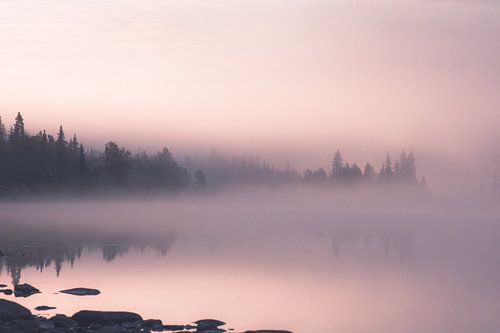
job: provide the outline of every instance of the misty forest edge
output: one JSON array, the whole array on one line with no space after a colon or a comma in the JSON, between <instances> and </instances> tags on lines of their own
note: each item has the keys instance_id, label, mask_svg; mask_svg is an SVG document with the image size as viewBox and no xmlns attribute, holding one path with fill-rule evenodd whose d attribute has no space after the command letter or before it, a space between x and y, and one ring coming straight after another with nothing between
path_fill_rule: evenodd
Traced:
<instances>
[{"instance_id":1,"label":"misty forest edge","mask_svg":"<svg viewBox=\"0 0 500 333\"><path fill-rule=\"evenodd\" d=\"M285 170L278 169L269 164L256 159L229 159L212 153L212 165L187 156L182 167L176 162L168 149L164 148L155 154L143 152L134 155L128 150L111 141L105 144L104 152L92 150L87 152L75 135L67 142L62 125L56 137L43 130L32 136L26 131L23 116L19 112L8 132L0 116L0 197L25 193L40 193L67 190L78 192L88 191L94 189L117 189L121 188L149 190L176 190L190 188L204 189L207 181L205 171L208 175L208 181L221 184L301 183L343 185L365 184L370 185L408 185L426 189L425 176L418 180L414 153L402 151L400 158L393 163L388 154L378 173L368 161L362 170L356 163L350 164L343 161L340 151L335 152L329 174L322 166L315 170L308 169L301 175L289 168Z\"/></svg>"}]
</instances>

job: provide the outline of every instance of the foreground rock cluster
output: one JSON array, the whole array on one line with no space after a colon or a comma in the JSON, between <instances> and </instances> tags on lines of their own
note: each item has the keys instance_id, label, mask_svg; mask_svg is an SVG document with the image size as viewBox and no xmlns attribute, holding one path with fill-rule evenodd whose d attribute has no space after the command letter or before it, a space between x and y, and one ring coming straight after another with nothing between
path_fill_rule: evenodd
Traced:
<instances>
[{"instance_id":1,"label":"foreground rock cluster","mask_svg":"<svg viewBox=\"0 0 500 333\"><path fill-rule=\"evenodd\" d=\"M145 320L138 314L130 312L80 311L75 314L71 317L59 314L47 319L39 316L33 315L30 310L19 304L8 300L0 299L0 333L93 333L130 333L153 332L187 332L210 333L219 333L227 331L220 327L226 324L220 320L208 319L201 320L188 325L166 325L160 320L149 319ZM272 330L259 330L255 331L247 331L244 333L292 333L288 331Z\"/></svg>"}]
</instances>

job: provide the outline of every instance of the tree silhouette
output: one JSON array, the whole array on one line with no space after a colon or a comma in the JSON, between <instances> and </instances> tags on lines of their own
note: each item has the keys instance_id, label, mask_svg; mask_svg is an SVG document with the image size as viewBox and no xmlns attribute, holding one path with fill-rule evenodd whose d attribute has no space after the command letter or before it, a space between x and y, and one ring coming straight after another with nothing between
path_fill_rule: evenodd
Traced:
<instances>
[{"instance_id":1,"label":"tree silhouette","mask_svg":"<svg viewBox=\"0 0 500 333\"><path fill-rule=\"evenodd\" d=\"M24 124L24 120L20 112L19 111L15 119L15 122L10 131L9 140L14 143L23 139L27 136L26 135Z\"/></svg>"},{"instance_id":2,"label":"tree silhouette","mask_svg":"<svg viewBox=\"0 0 500 333\"><path fill-rule=\"evenodd\" d=\"M374 169L368 161L365 166L363 174L363 178L368 182L372 182L375 178L376 174Z\"/></svg>"},{"instance_id":3,"label":"tree silhouette","mask_svg":"<svg viewBox=\"0 0 500 333\"><path fill-rule=\"evenodd\" d=\"M343 161L341 154L339 150L337 150L334 155L334 156L331 167L332 167L331 176L331 178L335 181L340 181L344 179L345 175L346 167Z\"/></svg>"},{"instance_id":4,"label":"tree silhouette","mask_svg":"<svg viewBox=\"0 0 500 333\"><path fill-rule=\"evenodd\" d=\"M5 126L3 122L2 123L2 119L0 116L0 145L4 145L7 140L7 134Z\"/></svg>"},{"instance_id":5,"label":"tree silhouette","mask_svg":"<svg viewBox=\"0 0 500 333\"><path fill-rule=\"evenodd\" d=\"M389 154L388 154L382 167L379 173L379 179L382 181L389 182L387 181L392 181L394 177L394 174L392 166L392 162Z\"/></svg>"},{"instance_id":6,"label":"tree silhouette","mask_svg":"<svg viewBox=\"0 0 500 333\"><path fill-rule=\"evenodd\" d=\"M363 174L362 171L359 166L355 163L350 167L350 168L348 171L348 180L352 182L354 182L360 180Z\"/></svg>"},{"instance_id":7,"label":"tree silhouette","mask_svg":"<svg viewBox=\"0 0 500 333\"><path fill-rule=\"evenodd\" d=\"M104 170L105 176L115 184L121 184L125 179L130 169L131 165L130 157L131 155L129 151L125 150L125 148L121 148L114 142L109 142L105 145L105 149L103 158L104 166Z\"/></svg>"},{"instance_id":8,"label":"tree silhouette","mask_svg":"<svg viewBox=\"0 0 500 333\"><path fill-rule=\"evenodd\" d=\"M303 179L305 182L314 183L324 183L328 180L328 176L325 170L321 167L314 171L308 169L304 172Z\"/></svg>"}]
</instances>

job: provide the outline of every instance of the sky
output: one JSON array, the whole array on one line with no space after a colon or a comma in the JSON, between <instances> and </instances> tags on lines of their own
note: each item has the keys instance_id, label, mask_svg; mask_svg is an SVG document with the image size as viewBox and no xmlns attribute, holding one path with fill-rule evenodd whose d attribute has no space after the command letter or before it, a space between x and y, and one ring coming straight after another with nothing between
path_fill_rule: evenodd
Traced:
<instances>
[{"instance_id":1,"label":"sky","mask_svg":"<svg viewBox=\"0 0 500 333\"><path fill-rule=\"evenodd\" d=\"M327 165L334 151L340 148L347 159L361 163L370 158L377 166L388 152L397 155L401 149L414 149L424 171L450 175L450 164L461 165L456 174L469 174L473 165L481 165L487 175L500 170L500 61L500 0L330 0L99 0L0 0L0 114L8 125L19 111L23 113L29 131L36 132L43 128L54 134L61 123L69 134L77 133L88 145L98 147L108 140L116 140L134 150L155 150L167 145L174 153L215 150L262 156L278 164L289 162L299 168Z\"/></svg>"}]
</instances>

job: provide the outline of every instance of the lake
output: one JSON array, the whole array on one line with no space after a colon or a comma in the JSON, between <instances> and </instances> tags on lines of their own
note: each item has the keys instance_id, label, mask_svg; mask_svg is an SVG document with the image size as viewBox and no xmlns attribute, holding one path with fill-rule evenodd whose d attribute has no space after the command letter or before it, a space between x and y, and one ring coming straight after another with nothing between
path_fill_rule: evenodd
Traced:
<instances>
[{"instance_id":1,"label":"lake","mask_svg":"<svg viewBox=\"0 0 500 333\"><path fill-rule=\"evenodd\" d=\"M377 195L357 195L337 196L309 192L271 191L265 192L153 198L143 199L19 202L1 203L0 260L0 284L28 283L43 291L28 298L3 297L19 302L37 313L48 316L58 313L70 315L82 309L134 311L146 318L158 318L169 324L187 324L206 317L222 320L237 331L252 329L286 329L295 332L385 332L492 332L500 327L500 227L498 210L492 206L467 205L419 198L381 198ZM99 288L101 295L78 297L57 292L74 287ZM56 310L38 312L33 310L38 305L56 306Z\"/></svg>"}]
</instances>

